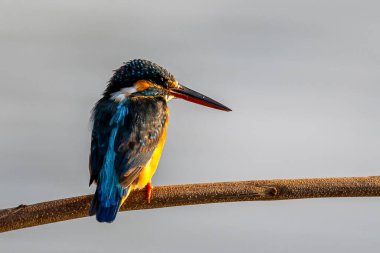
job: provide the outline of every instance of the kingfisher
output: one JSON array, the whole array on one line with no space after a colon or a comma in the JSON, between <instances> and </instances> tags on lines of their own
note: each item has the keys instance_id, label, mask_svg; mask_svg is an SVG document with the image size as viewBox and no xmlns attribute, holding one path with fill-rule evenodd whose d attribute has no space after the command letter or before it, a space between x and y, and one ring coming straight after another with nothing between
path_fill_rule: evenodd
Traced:
<instances>
[{"instance_id":1,"label":"kingfisher","mask_svg":"<svg viewBox=\"0 0 380 253\"><path fill-rule=\"evenodd\" d=\"M101 98L96 104L93 110L91 120L92 124L91 147L89 159L90 180L89 185L96 182L96 190L89 209L89 216L96 215L96 219L100 222L113 222L120 208L132 190L146 188L146 200L150 203L153 187L151 181L158 165L166 137L169 116L168 101L174 98L179 98L213 108L225 111L231 111L229 108L210 98L186 87L178 82L172 74L164 68L150 61L141 59L134 59L126 63L114 72Z\"/></svg>"}]
</instances>

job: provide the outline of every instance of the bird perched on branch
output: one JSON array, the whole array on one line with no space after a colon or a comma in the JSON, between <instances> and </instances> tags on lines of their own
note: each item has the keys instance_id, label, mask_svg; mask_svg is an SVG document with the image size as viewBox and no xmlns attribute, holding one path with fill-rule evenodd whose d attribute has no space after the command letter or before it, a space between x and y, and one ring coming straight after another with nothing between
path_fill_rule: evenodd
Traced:
<instances>
[{"instance_id":1,"label":"bird perched on branch","mask_svg":"<svg viewBox=\"0 0 380 253\"><path fill-rule=\"evenodd\" d=\"M161 66L146 60L136 59L128 62L116 70L101 98L96 104L93 110L92 119L93 124L92 133L91 149L89 161L90 179L90 185L94 182L98 185L89 210L89 215L96 215L96 219L100 222L113 222L119 209L132 190L146 188L148 202L150 202L152 187L151 180L159 162L165 141L169 116L167 102L173 98L179 98L206 106L225 111L231 111L227 107L209 98L178 83L174 76Z\"/></svg>"}]
</instances>

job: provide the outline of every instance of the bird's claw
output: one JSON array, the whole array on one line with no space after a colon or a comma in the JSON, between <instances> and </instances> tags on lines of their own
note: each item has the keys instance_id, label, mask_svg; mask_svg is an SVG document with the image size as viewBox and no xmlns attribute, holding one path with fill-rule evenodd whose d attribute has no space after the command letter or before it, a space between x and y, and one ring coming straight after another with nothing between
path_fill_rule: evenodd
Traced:
<instances>
[{"instance_id":1,"label":"bird's claw","mask_svg":"<svg viewBox=\"0 0 380 253\"><path fill-rule=\"evenodd\" d=\"M150 203L151 196L153 188L153 185L150 183L149 182L146 186L146 192L147 202Z\"/></svg>"}]
</instances>

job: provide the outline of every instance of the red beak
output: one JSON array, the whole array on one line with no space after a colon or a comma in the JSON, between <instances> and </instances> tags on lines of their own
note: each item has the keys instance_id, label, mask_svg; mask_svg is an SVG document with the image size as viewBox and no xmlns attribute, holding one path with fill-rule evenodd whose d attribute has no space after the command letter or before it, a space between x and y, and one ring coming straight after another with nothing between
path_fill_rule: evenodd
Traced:
<instances>
[{"instance_id":1,"label":"red beak","mask_svg":"<svg viewBox=\"0 0 380 253\"><path fill-rule=\"evenodd\" d=\"M212 99L202 94L188 88L182 85L178 85L180 86L176 88L171 88L169 91L170 95L172 95L177 98L181 98L188 101L202 105L216 109L226 111L231 111L231 109Z\"/></svg>"}]
</instances>

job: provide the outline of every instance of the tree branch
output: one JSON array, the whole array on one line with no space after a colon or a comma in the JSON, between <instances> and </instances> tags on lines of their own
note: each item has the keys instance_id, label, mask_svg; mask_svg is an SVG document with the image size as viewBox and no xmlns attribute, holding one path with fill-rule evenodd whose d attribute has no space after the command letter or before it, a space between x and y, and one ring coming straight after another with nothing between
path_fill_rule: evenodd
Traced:
<instances>
[{"instance_id":1,"label":"tree branch","mask_svg":"<svg viewBox=\"0 0 380 253\"><path fill-rule=\"evenodd\" d=\"M123 211L147 209L200 204L243 201L279 200L313 198L342 197L369 197L380 196L380 176L374 176L370 177L332 178L266 180L232 182L212 183L180 185L164 186L158 186L153 189L151 203L147 204L145 190L133 191L119 211ZM29 227L88 216L88 210L92 195L81 196L29 205L21 205L17 207L0 210L0 232L4 232Z\"/></svg>"}]
</instances>

